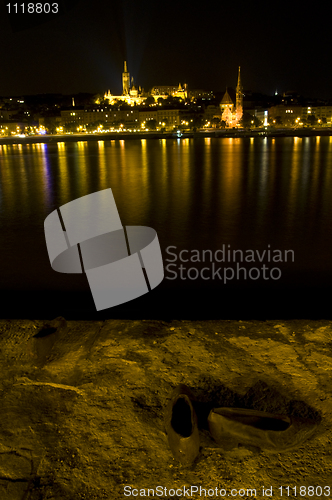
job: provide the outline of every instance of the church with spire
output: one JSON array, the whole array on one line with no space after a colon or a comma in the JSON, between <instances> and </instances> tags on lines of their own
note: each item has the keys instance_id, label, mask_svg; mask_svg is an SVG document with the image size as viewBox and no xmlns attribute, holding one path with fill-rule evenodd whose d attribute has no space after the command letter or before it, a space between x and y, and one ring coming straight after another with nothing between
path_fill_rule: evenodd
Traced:
<instances>
[{"instance_id":1,"label":"church with spire","mask_svg":"<svg viewBox=\"0 0 332 500\"><path fill-rule=\"evenodd\" d=\"M128 104L132 105L136 104L140 104L147 98L143 96L143 92L141 87L136 87L134 83L134 78L130 79L130 74L127 67L127 63L128 62L124 61L124 70L122 74L122 96L111 95L110 90L104 95L104 99L109 101L110 105L118 101L122 101Z\"/></svg>"},{"instance_id":2,"label":"church with spire","mask_svg":"<svg viewBox=\"0 0 332 500\"><path fill-rule=\"evenodd\" d=\"M228 92L227 87L225 93L220 103L221 115L221 120L225 121L227 127L233 127L238 126L241 119L243 115L243 89L241 81L240 71L240 67L239 65L238 74L238 78L236 90L236 100L235 105Z\"/></svg>"}]
</instances>

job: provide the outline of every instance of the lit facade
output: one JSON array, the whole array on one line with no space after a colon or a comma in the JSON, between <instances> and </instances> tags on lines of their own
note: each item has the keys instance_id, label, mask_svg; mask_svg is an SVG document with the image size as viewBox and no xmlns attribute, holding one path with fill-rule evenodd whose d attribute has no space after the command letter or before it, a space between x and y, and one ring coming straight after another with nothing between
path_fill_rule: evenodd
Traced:
<instances>
[{"instance_id":1,"label":"lit facade","mask_svg":"<svg viewBox=\"0 0 332 500\"><path fill-rule=\"evenodd\" d=\"M111 105L122 101L130 105L139 105L143 103L147 97L140 87L135 86L133 78L130 79L130 73L129 73L126 60L124 62L124 70L122 74L122 95L112 95L109 89L104 95L104 99L109 101ZM182 86L180 82L178 86L157 86L153 87L150 94L156 102L160 99L166 99L169 97L179 98L185 101L188 97L188 91L186 82Z\"/></svg>"},{"instance_id":2,"label":"lit facade","mask_svg":"<svg viewBox=\"0 0 332 500\"><path fill-rule=\"evenodd\" d=\"M76 125L78 129L94 124L102 124L102 128L106 130L112 127L118 128L133 129L137 128L144 129L149 129L149 122L152 124L154 129L159 129L164 128L167 130L172 130L180 125L182 121L186 119L188 113L182 110L176 109L154 109L148 108L144 109L122 110L110 110L106 109L102 110L88 110L76 108L77 109L61 110L61 124L64 126L72 124Z\"/></svg>"},{"instance_id":3,"label":"lit facade","mask_svg":"<svg viewBox=\"0 0 332 500\"><path fill-rule=\"evenodd\" d=\"M301 110L301 120L309 119L307 117L314 116L316 120L317 118L318 123L322 123L327 125L331 125L332 123L332 106L327 105L325 106L310 106L302 107Z\"/></svg>"},{"instance_id":4,"label":"lit facade","mask_svg":"<svg viewBox=\"0 0 332 500\"><path fill-rule=\"evenodd\" d=\"M239 66L238 75L238 81L236 89L236 111L235 109L236 117L236 122L238 123L242 117L243 115L243 89L241 81L240 72L240 68Z\"/></svg>"},{"instance_id":5,"label":"lit facade","mask_svg":"<svg viewBox=\"0 0 332 500\"><path fill-rule=\"evenodd\" d=\"M302 112L302 107L297 105L289 105L279 104L268 109L268 118L271 125L278 125L281 123L288 126L292 126L295 125L296 121L300 121L301 116Z\"/></svg>"},{"instance_id":6,"label":"lit facade","mask_svg":"<svg viewBox=\"0 0 332 500\"><path fill-rule=\"evenodd\" d=\"M150 120L155 120L155 124L157 129L164 128L167 130L171 130L181 124L181 111L178 109L164 109L150 110L149 109L145 110L139 111L139 118L140 124L143 129L144 125L148 129Z\"/></svg>"},{"instance_id":7,"label":"lit facade","mask_svg":"<svg viewBox=\"0 0 332 500\"><path fill-rule=\"evenodd\" d=\"M152 88L151 92L151 96L153 96L156 102L159 98L166 99L169 97L177 97L181 99L186 100L188 97L187 85L186 82L182 88L182 86L180 82L178 87L174 86L156 86Z\"/></svg>"},{"instance_id":8,"label":"lit facade","mask_svg":"<svg viewBox=\"0 0 332 500\"><path fill-rule=\"evenodd\" d=\"M141 87L137 89L132 78L130 83L130 74L127 67L127 63L128 62L124 61L124 70L122 74L122 83L123 91L121 96L115 96L110 93L110 89L104 96L104 99L109 101L110 105L120 101L125 102L132 106L141 104L147 97L143 97L143 93Z\"/></svg>"},{"instance_id":9,"label":"lit facade","mask_svg":"<svg viewBox=\"0 0 332 500\"><path fill-rule=\"evenodd\" d=\"M226 87L226 91L220 104L220 107L222 115L222 120L226 122L226 127L231 127L238 126L241 119L243 115L243 89L241 81L240 72L240 68L239 66L238 75L238 80L236 90L236 102L235 107Z\"/></svg>"}]
</instances>

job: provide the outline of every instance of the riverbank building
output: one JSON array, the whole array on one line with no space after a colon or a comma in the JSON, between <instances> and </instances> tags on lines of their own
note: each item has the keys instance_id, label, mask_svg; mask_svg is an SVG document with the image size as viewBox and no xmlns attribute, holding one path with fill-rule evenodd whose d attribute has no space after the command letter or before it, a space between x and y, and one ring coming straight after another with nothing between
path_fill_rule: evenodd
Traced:
<instances>
[{"instance_id":1,"label":"riverbank building","mask_svg":"<svg viewBox=\"0 0 332 500\"><path fill-rule=\"evenodd\" d=\"M226 122L226 127L232 127L239 126L239 123L243 115L243 89L241 81L240 68L239 66L238 74L238 78L236 90L236 100L235 105L228 92L227 87L225 93L220 103L221 115L221 119Z\"/></svg>"},{"instance_id":2,"label":"riverbank building","mask_svg":"<svg viewBox=\"0 0 332 500\"><path fill-rule=\"evenodd\" d=\"M110 90L104 95L104 99L109 101L109 104L113 104L119 101L125 102L130 105L141 104L146 98L146 96L142 97L144 93L141 87L135 87L133 76L130 81L130 74L127 67L127 63L128 62L124 61L124 70L122 74L122 95L119 96L110 94Z\"/></svg>"}]
</instances>

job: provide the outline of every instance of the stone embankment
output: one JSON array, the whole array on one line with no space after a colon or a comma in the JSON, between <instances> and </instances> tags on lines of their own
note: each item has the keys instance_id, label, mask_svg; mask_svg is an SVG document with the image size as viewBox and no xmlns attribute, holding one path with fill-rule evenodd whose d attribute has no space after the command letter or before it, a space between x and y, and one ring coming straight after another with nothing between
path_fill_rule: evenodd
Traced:
<instances>
[{"instance_id":1,"label":"stone embankment","mask_svg":"<svg viewBox=\"0 0 332 500\"><path fill-rule=\"evenodd\" d=\"M16 136L10 137L0 137L0 145L21 144L47 143L70 142L82 142L99 141L145 139L180 139L193 138L195 139L209 137L214 138L267 137L300 137L323 136L332 136L332 128L319 128L315 129L306 127L307 128L263 129L220 129L205 131L189 132L185 132L179 135L177 133L153 131L147 132L114 132L90 134L80 133L76 134L54 135L44 135L21 137Z\"/></svg>"},{"instance_id":2,"label":"stone embankment","mask_svg":"<svg viewBox=\"0 0 332 500\"><path fill-rule=\"evenodd\" d=\"M0 500L76 500L119 499L128 498L123 494L137 489L138 498L160 486L167 489L163 499L183 498L183 487L196 486L217 491L243 490L238 496L251 499L251 493L244 490L256 489L256 498L262 498L262 488L272 488L273 498L280 498L280 487L297 487L297 497L301 487L319 487L310 498L327 498L332 495L332 403L331 384L332 362L332 322L328 321L179 321L170 322L152 321L113 320L91 322L57 320L51 321L0 320L0 382L1 398L0 439ZM275 454L244 446L226 450L214 443L202 418L200 422L200 455L190 467L184 467L174 459L168 447L163 420L164 409L172 391L180 382L188 385L204 408L219 406L242 407L314 419L318 424L315 436L291 452ZM205 498L194 493L184 498Z\"/></svg>"}]
</instances>

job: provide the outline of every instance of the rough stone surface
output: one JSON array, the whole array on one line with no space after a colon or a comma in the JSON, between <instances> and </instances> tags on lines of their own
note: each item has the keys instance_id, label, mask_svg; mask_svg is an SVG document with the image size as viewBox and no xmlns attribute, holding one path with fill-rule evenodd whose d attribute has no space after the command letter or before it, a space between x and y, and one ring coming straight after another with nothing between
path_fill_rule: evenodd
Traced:
<instances>
[{"instance_id":1,"label":"rough stone surface","mask_svg":"<svg viewBox=\"0 0 332 500\"><path fill-rule=\"evenodd\" d=\"M171 491L157 499L204 498L204 493L183 496L183 487L196 486L212 490L225 488L227 497L232 489L256 489L256 498L263 498L262 488L273 488L273 498L281 498L279 487L297 487L297 497L301 486L323 487L304 498L332 498L332 397L331 393L332 345L332 321L230 321L180 322L113 320L96 322L70 321L59 318L52 321L0 320L0 500L75 500L120 499L133 497L124 495L124 485L138 489L138 498L148 495L148 488L182 488L182 496ZM319 424L314 436L294 451L275 454L244 446L226 450L217 446L209 435L205 417L212 406L244 407L314 419ZM163 420L163 411L172 391L180 382L189 385L196 397L195 403L199 418L201 447L199 456L191 466L183 467L173 457L168 447ZM252 494L245 491L237 496L252 498ZM288 497L284 488L282 498Z\"/></svg>"}]
</instances>

